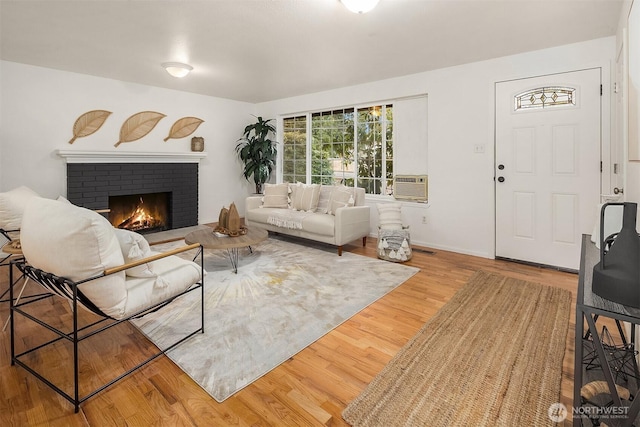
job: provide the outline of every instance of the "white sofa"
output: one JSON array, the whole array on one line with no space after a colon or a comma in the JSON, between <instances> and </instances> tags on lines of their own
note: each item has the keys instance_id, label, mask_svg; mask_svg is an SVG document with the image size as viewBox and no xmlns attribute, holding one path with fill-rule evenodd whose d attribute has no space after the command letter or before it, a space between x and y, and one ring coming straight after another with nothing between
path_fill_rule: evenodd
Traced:
<instances>
[{"instance_id":1,"label":"white sofa","mask_svg":"<svg viewBox=\"0 0 640 427\"><path fill-rule=\"evenodd\" d=\"M313 200L304 207L309 209L300 209L300 200L304 198L309 202L308 196L311 192L312 185L291 184L288 191L289 197L273 204L274 196L270 196L270 189L277 186L281 189L289 184L279 184L265 187L265 194L261 196L250 196L246 200L245 224L250 227L257 226L276 233L294 236L338 246L338 255L342 255L342 249L343 245L358 239L362 239L362 244L366 246L366 238L370 231L370 208L364 204L365 200L365 192L363 188L350 188L339 186L332 186L318 185L318 196L310 196ZM339 202L340 194L343 196L350 191L351 195L348 201ZM307 190L307 197L301 194Z\"/></svg>"}]
</instances>

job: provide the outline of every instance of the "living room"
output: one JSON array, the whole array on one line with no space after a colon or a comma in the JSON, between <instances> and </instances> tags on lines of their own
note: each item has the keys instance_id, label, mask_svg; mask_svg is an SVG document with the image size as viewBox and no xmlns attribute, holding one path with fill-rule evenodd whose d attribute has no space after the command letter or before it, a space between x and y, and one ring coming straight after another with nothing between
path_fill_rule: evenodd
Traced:
<instances>
[{"instance_id":1,"label":"living room","mask_svg":"<svg viewBox=\"0 0 640 427\"><path fill-rule=\"evenodd\" d=\"M154 79L166 79L170 88L111 77L100 77L80 69L63 71L64 66L48 66L20 61L12 50L21 48L20 44L6 47L5 22L13 19L10 7L3 1L0 7L2 14L2 60L0 64L0 142L0 192L25 185L47 199L67 195L67 153L125 156L132 153L191 153L191 137L195 136L204 137L204 152L199 160L198 224L216 223L220 209L234 202L243 217L245 198L253 192L252 184L243 179L235 148L244 128L258 116L274 119L280 130L283 118L302 113L387 102L427 95L426 139L417 146L402 147L398 153L425 152L422 170L404 172L410 174L427 174L429 181L429 204L405 204L402 217L411 230L412 245L476 257L492 263L496 255L495 160L495 93L496 83L586 69L600 69L603 89L601 155L603 162L601 194L611 194L615 186L623 187L626 201L640 201L640 164L619 153L624 177L614 177L611 151L620 141L614 84L619 50L625 37L630 1L619 2L619 23L612 29L598 28L602 35L538 49L528 49L434 69L404 74L283 97L252 101L185 91L164 71L159 64L172 58L144 58ZM115 147L122 122L139 111L157 111L166 116L147 137ZM70 143L74 121L82 114L97 109L113 112L98 132ZM190 137L163 141L175 121L190 115L204 121ZM365 202L372 207L371 238L377 235L376 203L390 199L373 196ZM116 76L129 65L125 61L112 64L112 75ZM24 23L32 11L17 9ZM349 25L358 25L358 19L368 16L353 14ZM589 213L591 224L596 220L596 205ZM201 70L195 64L192 74L184 79L196 77ZM278 169L271 182L277 182L282 172ZM10 41L23 37L12 33ZM571 280L561 276L563 284ZM28 33L30 23L22 28ZM216 78L211 70L208 78ZM424 43L438 43L435 39Z\"/></svg>"},{"instance_id":2,"label":"living room","mask_svg":"<svg viewBox=\"0 0 640 427\"><path fill-rule=\"evenodd\" d=\"M245 126L253 120L252 115L275 119L289 113L313 111L428 94L428 128L426 169L418 172L429 175L429 206L406 210L407 220L413 231L413 241L426 246L486 257L494 257L494 206L489 201L494 199L493 96L495 82L601 66L603 87L611 87L612 66L616 57L616 37L610 36L588 41L436 70L269 102L249 103L74 73L6 61L2 65L3 131L1 189L6 190L25 184L43 196L52 197L66 194L65 160L56 154L56 150L166 152L189 152L190 137L159 143L166 136L173 121L185 116L195 116L204 120L196 133L204 138L207 157L200 162L200 223L214 222L220 209L233 201L243 213L243 196L252 192L251 184L241 178L241 167L233 149ZM131 114L147 110L157 111L166 115L149 137L114 148L120 126ZM73 123L83 112L100 109L114 112L98 132L69 146ZM637 164L629 163L625 169L628 176L626 194L631 201L640 190L634 188ZM609 146L611 125L609 114L603 114L603 147ZM611 90L603 92L603 112L611 102ZM459 207L460 199L473 208L473 217ZM158 63L150 72L165 73ZM475 145L484 146L484 153L474 153ZM611 191L607 182L603 184L603 195ZM457 124L464 117L464 127Z\"/></svg>"}]
</instances>

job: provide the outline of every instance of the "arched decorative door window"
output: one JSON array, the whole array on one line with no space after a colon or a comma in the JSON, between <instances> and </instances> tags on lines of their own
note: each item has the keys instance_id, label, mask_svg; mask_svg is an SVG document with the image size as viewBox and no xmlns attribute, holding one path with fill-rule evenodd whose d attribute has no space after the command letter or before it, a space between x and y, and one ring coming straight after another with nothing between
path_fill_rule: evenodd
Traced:
<instances>
[{"instance_id":1,"label":"arched decorative door window","mask_svg":"<svg viewBox=\"0 0 640 427\"><path fill-rule=\"evenodd\" d=\"M560 106L576 106L575 88L567 87L542 87L523 92L514 96L514 111L520 110L541 109Z\"/></svg>"}]
</instances>

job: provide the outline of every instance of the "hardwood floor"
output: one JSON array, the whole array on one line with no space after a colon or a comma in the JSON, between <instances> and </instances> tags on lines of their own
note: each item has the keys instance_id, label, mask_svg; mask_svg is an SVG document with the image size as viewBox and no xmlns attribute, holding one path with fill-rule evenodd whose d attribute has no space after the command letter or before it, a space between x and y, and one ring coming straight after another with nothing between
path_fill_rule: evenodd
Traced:
<instances>
[{"instance_id":1,"label":"hardwood floor","mask_svg":"<svg viewBox=\"0 0 640 427\"><path fill-rule=\"evenodd\" d=\"M10 365L10 333L2 331L0 348L0 426L99 426L118 425L279 426L348 425L341 419L341 412L430 317L460 289L474 272L481 269L562 288L572 292L574 301L569 317L570 325L563 367L561 402L570 408L572 404L575 307L578 275L503 261L492 260L437 250L432 254L415 250L413 259L406 264L421 268L420 272L393 291L266 375L221 404L215 401L166 357L162 357L84 403L76 415L71 405L23 369ZM106 337L90 340L91 347L83 348L81 371L99 376L117 374L123 366L132 366L138 353L153 351L153 346L132 326L125 324ZM59 300L48 299L42 303L42 314L51 319L66 319L69 315L68 305ZM65 350L56 350L39 361L49 372L64 373L66 360ZM348 244L343 250L376 258L376 240L369 238L365 248ZM0 320L3 325L8 313L8 304L3 302L0 306ZM0 290L7 287L6 266L0 272ZM35 335L37 329L25 323L24 327L33 329ZM28 329L25 336L30 340Z\"/></svg>"}]
</instances>

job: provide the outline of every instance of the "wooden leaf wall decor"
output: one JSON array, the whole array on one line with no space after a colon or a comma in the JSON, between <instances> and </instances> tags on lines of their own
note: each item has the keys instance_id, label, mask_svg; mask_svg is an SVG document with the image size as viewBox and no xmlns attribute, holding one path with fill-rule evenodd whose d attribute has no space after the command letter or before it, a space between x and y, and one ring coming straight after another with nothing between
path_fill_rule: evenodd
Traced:
<instances>
[{"instance_id":1,"label":"wooden leaf wall decor","mask_svg":"<svg viewBox=\"0 0 640 427\"><path fill-rule=\"evenodd\" d=\"M111 113L110 111L100 110L92 110L83 114L77 118L73 126L73 137L69 142L71 145L78 137L85 137L94 133L102 126Z\"/></svg>"},{"instance_id":2,"label":"wooden leaf wall decor","mask_svg":"<svg viewBox=\"0 0 640 427\"><path fill-rule=\"evenodd\" d=\"M153 130L153 129L162 118L167 117L164 114L151 111L142 111L144 112L137 113L129 117L123 124L120 131L120 137L118 142L113 146L117 147L124 142L131 142L139 139L143 137Z\"/></svg>"},{"instance_id":3,"label":"wooden leaf wall decor","mask_svg":"<svg viewBox=\"0 0 640 427\"><path fill-rule=\"evenodd\" d=\"M171 128L168 136L164 140L165 142L170 139L175 139L187 137L193 133L204 120L194 117L183 117L175 122Z\"/></svg>"}]
</instances>

